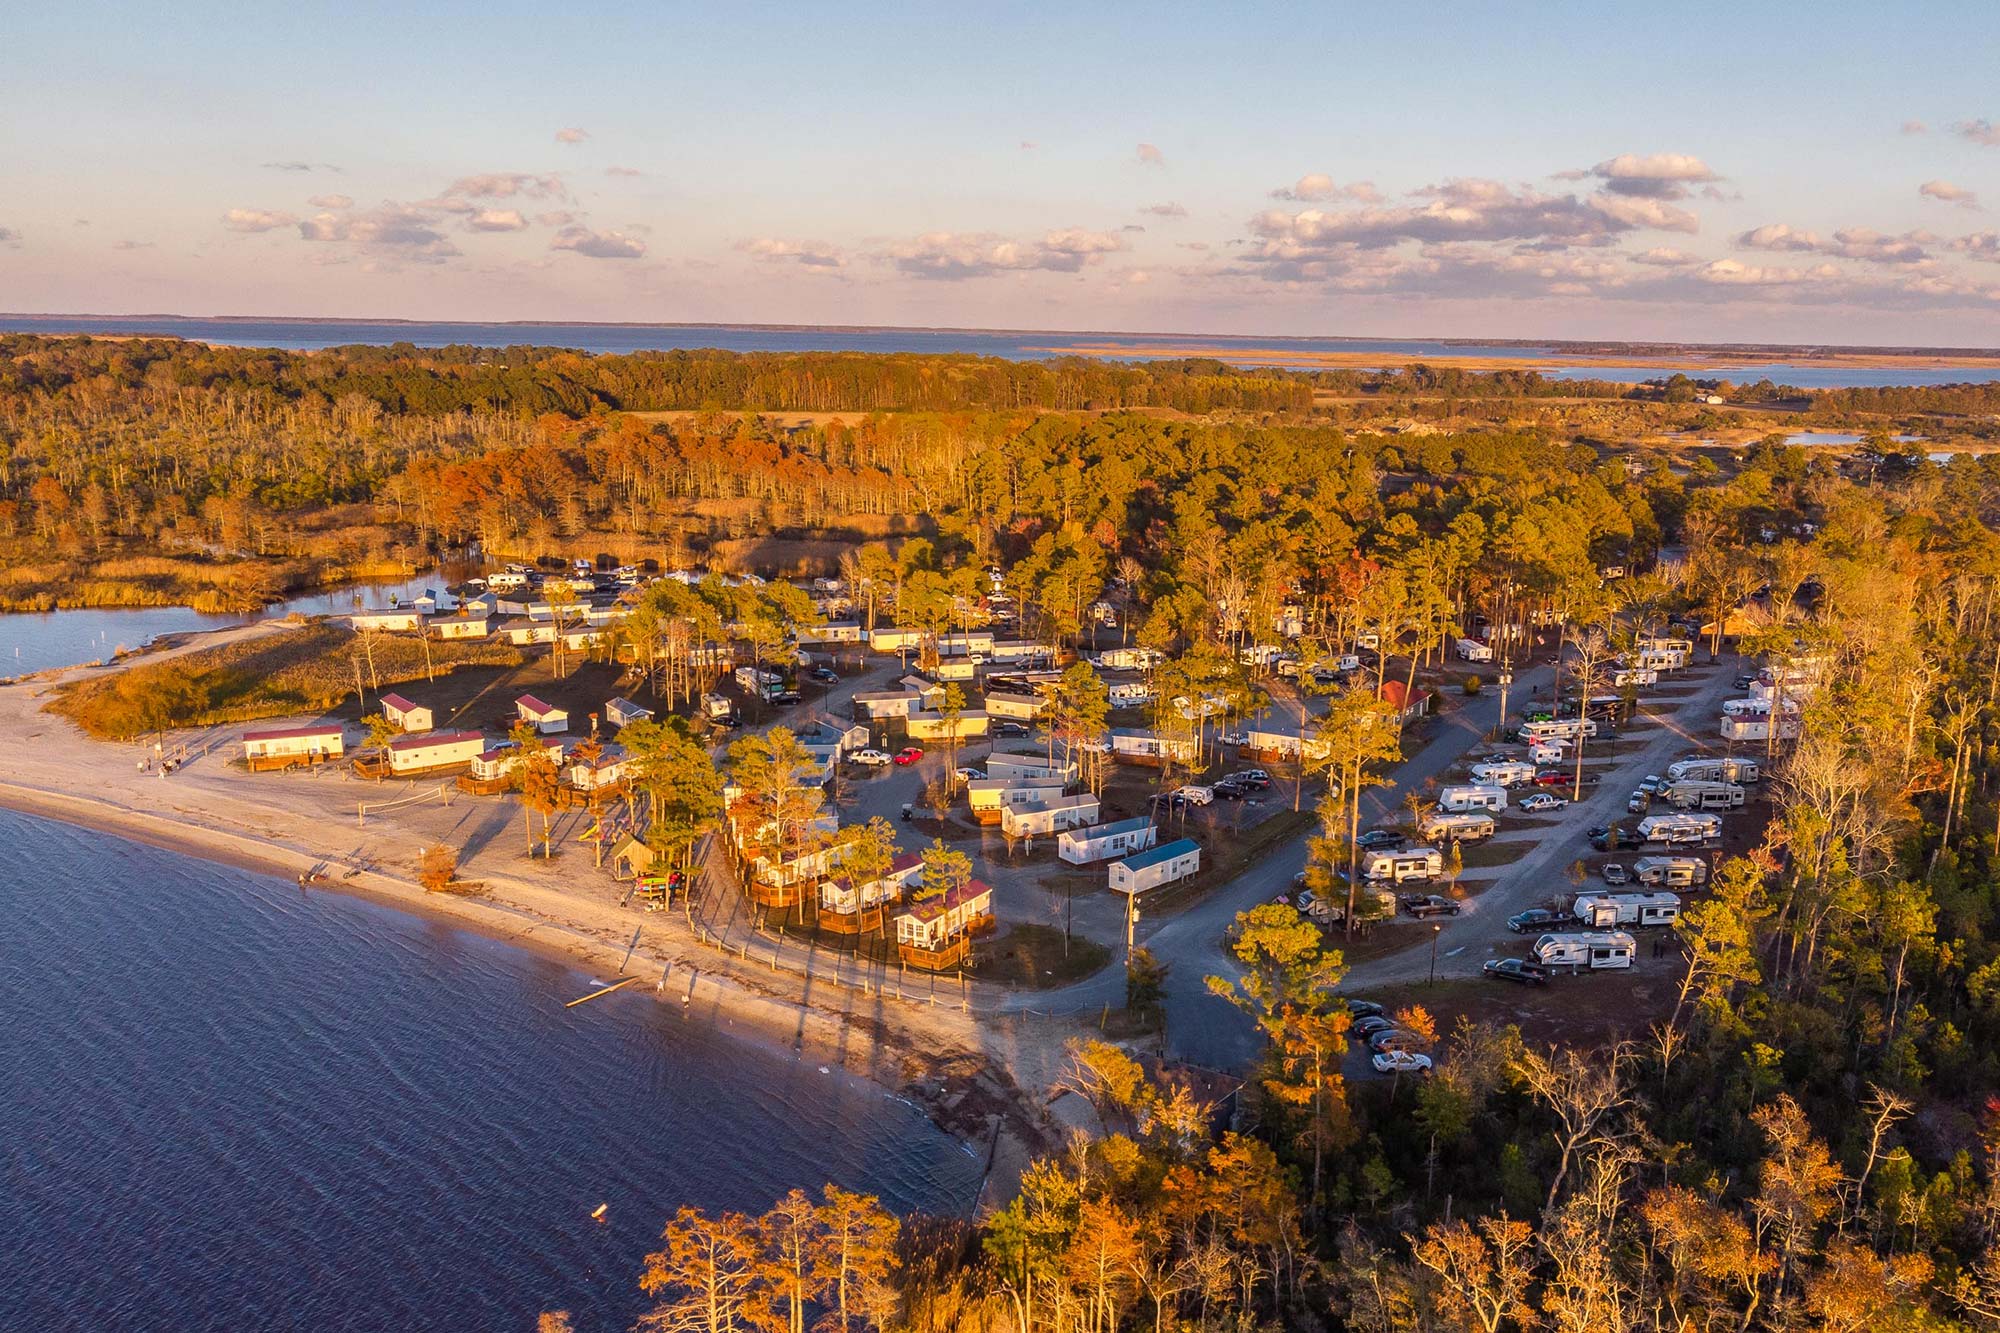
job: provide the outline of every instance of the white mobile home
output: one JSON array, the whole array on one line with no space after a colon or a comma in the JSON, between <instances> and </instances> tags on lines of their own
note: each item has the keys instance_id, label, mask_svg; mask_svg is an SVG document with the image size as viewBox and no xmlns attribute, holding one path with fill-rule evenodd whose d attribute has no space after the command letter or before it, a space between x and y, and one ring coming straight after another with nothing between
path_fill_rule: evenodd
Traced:
<instances>
[{"instance_id":1,"label":"white mobile home","mask_svg":"<svg viewBox=\"0 0 2000 1333\"><path fill-rule=\"evenodd\" d=\"M1533 947L1534 956L1544 967L1577 970L1627 969L1631 967L1636 953L1636 942L1629 933L1621 931L1598 932L1577 931L1546 934L1539 937Z\"/></svg>"},{"instance_id":2,"label":"white mobile home","mask_svg":"<svg viewBox=\"0 0 2000 1333\"><path fill-rule=\"evenodd\" d=\"M400 777L414 776L466 769L488 748L486 737L477 732L452 732L415 734L402 737L389 745L388 768L392 775Z\"/></svg>"},{"instance_id":3,"label":"white mobile home","mask_svg":"<svg viewBox=\"0 0 2000 1333\"><path fill-rule=\"evenodd\" d=\"M887 718L907 718L912 712L921 710L922 696L912 691L860 692L851 697L856 716L872 720L881 720Z\"/></svg>"},{"instance_id":4,"label":"white mobile home","mask_svg":"<svg viewBox=\"0 0 2000 1333\"><path fill-rule=\"evenodd\" d=\"M1004 833L1018 837L1050 834L1087 827L1096 823L1101 812L1098 797L1087 793L1068 796L1057 796L1047 801L1004 802L1001 807L1001 826Z\"/></svg>"},{"instance_id":5,"label":"white mobile home","mask_svg":"<svg viewBox=\"0 0 2000 1333\"><path fill-rule=\"evenodd\" d=\"M568 731L569 719L566 710L541 700L530 693L517 699L517 715L519 719L532 725L542 734L562 733Z\"/></svg>"},{"instance_id":6,"label":"white mobile home","mask_svg":"<svg viewBox=\"0 0 2000 1333\"><path fill-rule=\"evenodd\" d=\"M621 728L636 722L653 720L653 711L622 697L609 700L605 706L605 719L610 725Z\"/></svg>"},{"instance_id":7,"label":"white mobile home","mask_svg":"<svg viewBox=\"0 0 2000 1333\"><path fill-rule=\"evenodd\" d=\"M964 710L952 719L938 712L912 711L906 715L907 736L912 740L947 740L955 733L959 740L987 736L990 726L988 714L980 710Z\"/></svg>"},{"instance_id":8,"label":"white mobile home","mask_svg":"<svg viewBox=\"0 0 2000 1333\"><path fill-rule=\"evenodd\" d=\"M1497 811L1507 808L1507 793L1504 787L1496 785L1452 785L1441 788L1436 804L1439 811L1450 813L1473 811Z\"/></svg>"},{"instance_id":9,"label":"white mobile home","mask_svg":"<svg viewBox=\"0 0 2000 1333\"><path fill-rule=\"evenodd\" d=\"M490 619L484 612L445 617L433 617L426 622L426 629L434 637L441 640L470 640L487 638L490 627Z\"/></svg>"},{"instance_id":10,"label":"white mobile home","mask_svg":"<svg viewBox=\"0 0 2000 1333\"><path fill-rule=\"evenodd\" d=\"M1149 817L1136 817L1129 819L1065 831L1060 836L1058 853L1061 860L1074 864L1086 864L1150 849L1157 845L1158 830Z\"/></svg>"},{"instance_id":11,"label":"white mobile home","mask_svg":"<svg viewBox=\"0 0 2000 1333\"><path fill-rule=\"evenodd\" d=\"M913 628L879 625L869 633L869 645L875 652L894 653L915 650L921 646L923 635L921 631Z\"/></svg>"},{"instance_id":12,"label":"white mobile home","mask_svg":"<svg viewBox=\"0 0 2000 1333\"><path fill-rule=\"evenodd\" d=\"M984 708L991 716L1022 721L1032 721L1041 716L1047 706L1047 701L1040 696L1006 693L990 689L984 696Z\"/></svg>"},{"instance_id":13,"label":"white mobile home","mask_svg":"<svg viewBox=\"0 0 2000 1333\"><path fill-rule=\"evenodd\" d=\"M519 746L511 740L501 742L486 749L471 760L469 769L470 777L477 782L496 783L508 777L519 763L522 753ZM559 768L563 763L565 744L560 738L550 737L540 741L545 750L550 752Z\"/></svg>"},{"instance_id":14,"label":"white mobile home","mask_svg":"<svg viewBox=\"0 0 2000 1333\"><path fill-rule=\"evenodd\" d=\"M1368 880L1401 883L1408 881L1427 881L1441 877L1444 869L1444 858L1438 849L1431 847L1414 847L1369 852L1363 860L1363 873Z\"/></svg>"},{"instance_id":15,"label":"white mobile home","mask_svg":"<svg viewBox=\"0 0 2000 1333\"><path fill-rule=\"evenodd\" d=\"M867 637L866 631L858 622L842 621L830 621L821 625L801 628L796 635L801 646L852 645L863 643Z\"/></svg>"},{"instance_id":16,"label":"white mobile home","mask_svg":"<svg viewBox=\"0 0 2000 1333\"><path fill-rule=\"evenodd\" d=\"M1700 886L1706 882L1708 875L1707 864L1699 857L1643 856L1635 861L1632 868L1633 878L1642 885L1673 888Z\"/></svg>"},{"instance_id":17,"label":"white mobile home","mask_svg":"<svg viewBox=\"0 0 2000 1333\"><path fill-rule=\"evenodd\" d=\"M430 707L417 704L396 693L380 696L379 705L383 717L400 731L406 733L428 731L434 727L434 714Z\"/></svg>"},{"instance_id":18,"label":"white mobile home","mask_svg":"<svg viewBox=\"0 0 2000 1333\"><path fill-rule=\"evenodd\" d=\"M1078 774L1077 766L1073 761L1051 760L1040 755L995 752L988 757L984 766L990 779L1058 779L1065 783L1076 782Z\"/></svg>"},{"instance_id":19,"label":"white mobile home","mask_svg":"<svg viewBox=\"0 0 2000 1333\"><path fill-rule=\"evenodd\" d=\"M1303 754L1313 760L1324 759L1331 751L1331 742L1321 737L1300 737L1297 733L1254 730L1246 732L1247 740L1242 750L1249 756L1263 762L1296 761Z\"/></svg>"},{"instance_id":20,"label":"white mobile home","mask_svg":"<svg viewBox=\"0 0 2000 1333\"><path fill-rule=\"evenodd\" d=\"M590 794L617 787L631 777L631 756L621 747L615 744L603 744L595 756L573 756L563 772L571 787Z\"/></svg>"},{"instance_id":21,"label":"white mobile home","mask_svg":"<svg viewBox=\"0 0 2000 1333\"><path fill-rule=\"evenodd\" d=\"M1067 785L1063 780L1051 778L1033 779L987 779L975 779L966 785L968 807L979 823L988 824L999 822L1002 808L1011 799L1052 801L1062 794Z\"/></svg>"},{"instance_id":22,"label":"white mobile home","mask_svg":"<svg viewBox=\"0 0 2000 1333\"><path fill-rule=\"evenodd\" d=\"M1152 730L1119 728L1110 732L1111 751L1114 759L1120 762L1159 767L1169 762L1189 763L1197 756L1198 747L1194 737L1168 737Z\"/></svg>"},{"instance_id":23,"label":"white mobile home","mask_svg":"<svg viewBox=\"0 0 2000 1333\"><path fill-rule=\"evenodd\" d=\"M252 771L287 768L296 765L312 765L341 757L344 752L344 730L339 724L322 724L291 728L248 730L241 737L246 763Z\"/></svg>"},{"instance_id":24,"label":"white mobile home","mask_svg":"<svg viewBox=\"0 0 2000 1333\"><path fill-rule=\"evenodd\" d=\"M1112 863L1109 869L1109 886L1112 891L1134 896L1196 874L1200 867L1200 845L1193 840L1184 838L1127 857Z\"/></svg>"},{"instance_id":25,"label":"white mobile home","mask_svg":"<svg viewBox=\"0 0 2000 1333\"><path fill-rule=\"evenodd\" d=\"M1595 931L1624 926L1646 927L1671 925L1678 920L1681 909L1681 898L1670 892L1654 891L1631 893L1597 893L1580 895L1573 902L1572 913L1579 922Z\"/></svg>"},{"instance_id":26,"label":"white mobile home","mask_svg":"<svg viewBox=\"0 0 2000 1333\"><path fill-rule=\"evenodd\" d=\"M423 623L423 614L413 607L394 608L357 611L348 616L350 625L356 632L367 631L392 632L420 630Z\"/></svg>"},{"instance_id":27,"label":"white mobile home","mask_svg":"<svg viewBox=\"0 0 2000 1333\"><path fill-rule=\"evenodd\" d=\"M521 618L514 618L501 623L497 632L499 637L516 646L527 646L535 644L554 644L556 637L555 627L551 624L534 622Z\"/></svg>"}]
</instances>

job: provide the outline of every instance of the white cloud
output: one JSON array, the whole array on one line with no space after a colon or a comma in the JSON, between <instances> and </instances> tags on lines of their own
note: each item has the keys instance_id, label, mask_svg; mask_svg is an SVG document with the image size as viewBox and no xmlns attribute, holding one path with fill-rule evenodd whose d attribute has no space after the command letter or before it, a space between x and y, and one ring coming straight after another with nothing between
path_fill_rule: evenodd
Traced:
<instances>
[{"instance_id":1,"label":"white cloud","mask_svg":"<svg viewBox=\"0 0 2000 1333\"><path fill-rule=\"evenodd\" d=\"M1309 209L1294 214L1274 209L1255 216L1250 223L1259 259L1280 264L1308 259L1343 245L1380 249L1411 241L1427 244L1475 241L1523 241L1545 246L1606 245L1615 234L1643 228L1692 230L1693 218L1677 209L1654 210L1596 196L1586 202L1573 195L1549 195L1488 180L1457 180L1415 192L1425 203L1390 207L1371 207L1339 212Z\"/></svg>"},{"instance_id":2,"label":"white cloud","mask_svg":"<svg viewBox=\"0 0 2000 1333\"><path fill-rule=\"evenodd\" d=\"M1815 232L1794 228L1788 224L1778 223L1765 225L1740 234L1735 241L1739 247L1769 251L1814 251L1823 243Z\"/></svg>"},{"instance_id":3,"label":"white cloud","mask_svg":"<svg viewBox=\"0 0 2000 1333\"><path fill-rule=\"evenodd\" d=\"M585 141L590 137L588 131L580 127L567 127L558 130L554 137L556 142L570 145L579 144Z\"/></svg>"},{"instance_id":4,"label":"white cloud","mask_svg":"<svg viewBox=\"0 0 2000 1333\"><path fill-rule=\"evenodd\" d=\"M641 170L625 166L616 165L605 168L605 175L610 177L629 178L643 177L646 173Z\"/></svg>"},{"instance_id":5,"label":"white cloud","mask_svg":"<svg viewBox=\"0 0 2000 1333\"><path fill-rule=\"evenodd\" d=\"M1929 260L1926 246L1935 242L1936 237L1920 229L1898 235L1887 234L1865 227L1841 228L1828 239L1814 232L1779 223L1766 225L1741 234L1735 239L1738 247L1772 252L1815 253L1870 263L1893 265L1915 265Z\"/></svg>"},{"instance_id":6,"label":"white cloud","mask_svg":"<svg viewBox=\"0 0 2000 1333\"><path fill-rule=\"evenodd\" d=\"M566 198L566 192L559 176L524 173L485 173L456 179L443 193L446 198L510 198L518 195L530 198Z\"/></svg>"},{"instance_id":7,"label":"white cloud","mask_svg":"<svg viewBox=\"0 0 2000 1333\"><path fill-rule=\"evenodd\" d=\"M2000 146L2000 127L1996 127L1989 119L1982 119L1958 122L1952 127L1955 134L1972 142L1985 146Z\"/></svg>"},{"instance_id":8,"label":"white cloud","mask_svg":"<svg viewBox=\"0 0 2000 1333\"><path fill-rule=\"evenodd\" d=\"M1136 157L1138 162L1144 165L1157 166L1165 166L1165 160L1162 152L1158 147L1150 143L1141 142L1136 147Z\"/></svg>"},{"instance_id":9,"label":"white cloud","mask_svg":"<svg viewBox=\"0 0 2000 1333\"><path fill-rule=\"evenodd\" d=\"M1934 179L1920 185L1918 191L1921 196L1975 210L1979 207L1976 193L1947 181Z\"/></svg>"},{"instance_id":10,"label":"white cloud","mask_svg":"<svg viewBox=\"0 0 2000 1333\"><path fill-rule=\"evenodd\" d=\"M1907 135L1919 135L1927 133L1928 127L1924 121L1915 119L1908 119L1903 122L1900 128L1900 133Z\"/></svg>"},{"instance_id":11,"label":"white cloud","mask_svg":"<svg viewBox=\"0 0 2000 1333\"><path fill-rule=\"evenodd\" d=\"M1177 202L1168 202L1145 207L1140 211L1153 215L1165 218L1185 218L1188 214L1188 210Z\"/></svg>"},{"instance_id":12,"label":"white cloud","mask_svg":"<svg viewBox=\"0 0 2000 1333\"><path fill-rule=\"evenodd\" d=\"M1756 266L1746 265L1737 260L1725 258L1711 262L1698 270L1694 276L1698 281L1716 286L1747 287L1793 286L1837 280L1841 272L1836 266L1824 264L1802 269Z\"/></svg>"},{"instance_id":13,"label":"white cloud","mask_svg":"<svg viewBox=\"0 0 2000 1333\"><path fill-rule=\"evenodd\" d=\"M776 238L762 237L739 243L739 249L755 258L770 262L791 262L808 268L835 269L843 267L846 261L839 248L822 242L784 240Z\"/></svg>"},{"instance_id":14,"label":"white cloud","mask_svg":"<svg viewBox=\"0 0 2000 1333\"><path fill-rule=\"evenodd\" d=\"M478 211L467 218L466 225L469 230L480 232L512 232L526 229L529 221L517 210L487 209Z\"/></svg>"},{"instance_id":15,"label":"white cloud","mask_svg":"<svg viewBox=\"0 0 2000 1333\"><path fill-rule=\"evenodd\" d=\"M353 247L383 258L435 263L461 254L454 244L439 230L440 220L436 212L422 207L390 202L360 213L338 214L326 211L299 223L300 238L311 242Z\"/></svg>"},{"instance_id":16,"label":"white cloud","mask_svg":"<svg viewBox=\"0 0 2000 1333\"><path fill-rule=\"evenodd\" d=\"M1125 249L1125 243L1119 235L1072 228L1049 232L1037 241L1015 241L987 233L931 232L889 246L878 256L900 271L917 277L951 281L985 277L1012 271L1076 272L1108 255Z\"/></svg>"},{"instance_id":17,"label":"white cloud","mask_svg":"<svg viewBox=\"0 0 2000 1333\"><path fill-rule=\"evenodd\" d=\"M324 194L313 196L307 200L310 205L318 209L341 210L352 208L354 200L349 196L344 194Z\"/></svg>"},{"instance_id":18,"label":"white cloud","mask_svg":"<svg viewBox=\"0 0 2000 1333\"><path fill-rule=\"evenodd\" d=\"M1655 267L1670 268L1684 267L1702 262L1698 257L1670 247L1655 247L1630 256L1633 263Z\"/></svg>"},{"instance_id":19,"label":"white cloud","mask_svg":"<svg viewBox=\"0 0 2000 1333\"><path fill-rule=\"evenodd\" d=\"M1340 198L1362 203L1379 203L1383 198L1372 182L1355 182L1345 186L1337 185L1331 176L1321 173L1309 173L1299 178L1293 185L1276 189L1270 192L1270 198L1306 202L1317 202Z\"/></svg>"},{"instance_id":20,"label":"white cloud","mask_svg":"<svg viewBox=\"0 0 2000 1333\"><path fill-rule=\"evenodd\" d=\"M1969 258L1984 262L2000 262L2000 233L1989 230L1955 238L1948 243L1948 248Z\"/></svg>"},{"instance_id":21,"label":"white cloud","mask_svg":"<svg viewBox=\"0 0 2000 1333\"><path fill-rule=\"evenodd\" d=\"M295 215L279 211L251 208L231 208L222 215L223 225L233 231L244 233L261 233L287 226L296 221Z\"/></svg>"},{"instance_id":22,"label":"white cloud","mask_svg":"<svg viewBox=\"0 0 2000 1333\"><path fill-rule=\"evenodd\" d=\"M551 242L550 249L570 251L594 259L636 259L645 255L647 247L643 241L618 231L595 231L580 225L570 225L559 230Z\"/></svg>"},{"instance_id":23,"label":"white cloud","mask_svg":"<svg viewBox=\"0 0 2000 1333\"><path fill-rule=\"evenodd\" d=\"M1698 156L1675 153L1646 154L1625 154L1597 163L1586 172L1570 174L1593 177L1602 181L1606 190L1619 195L1674 200L1686 197L1689 185L1713 182L1722 179Z\"/></svg>"},{"instance_id":24,"label":"white cloud","mask_svg":"<svg viewBox=\"0 0 2000 1333\"><path fill-rule=\"evenodd\" d=\"M1606 193L1591 195L1587 201L1589 205L1609 218L1632 228L1674 231L1693 233L1699 229L1698 219L1692 213L1677 207L1656 196Z\"/></svg>"}]
</instances>

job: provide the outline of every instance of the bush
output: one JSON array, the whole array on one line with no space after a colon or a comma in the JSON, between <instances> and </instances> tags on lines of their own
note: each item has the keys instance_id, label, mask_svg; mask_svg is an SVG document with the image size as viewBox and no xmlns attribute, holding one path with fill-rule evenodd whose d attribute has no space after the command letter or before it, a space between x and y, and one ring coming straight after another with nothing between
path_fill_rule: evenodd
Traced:
<instances>
[{"instance_id":1,"label":"bush","mask_svg":"<svg viewBox=\"0 0 2000 1333\"><path fill-rule=\"evenodd\" d=\"M1480 677L1476 675L1468 675L1463 684L1463 692L1467 697L1477 696L1481 691L1483 683Z\"/></svg>"}]
</instances>

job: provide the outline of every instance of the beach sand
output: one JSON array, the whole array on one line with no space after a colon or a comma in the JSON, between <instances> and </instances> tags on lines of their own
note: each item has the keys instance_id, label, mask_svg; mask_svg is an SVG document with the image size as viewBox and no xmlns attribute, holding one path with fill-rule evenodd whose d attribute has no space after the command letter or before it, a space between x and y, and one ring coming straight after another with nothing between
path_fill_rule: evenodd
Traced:
<instances>
[{"instance_id":1,"label":"beach sand","mask_svg":"<svg viewBox=\"0 0 2000 1333\"><path fill-rule=\"evenodd\" d=\"M1020 1089L1045 1089L1058 1077L1071 1024L1062 1020L978 1017L960 1005L955 985L936 998L906 999L773 969L752 950L746 959L702 943L678 911L642 912L618 904L626 888L592 865L590 844L575 842L582 812L560 825L557 859L530 858L517 802L456 792L449 781L372 783L352 777L344 766L253 775L238 763L240 723L170 737L194 757L166 778L139 768L152 746L93 741L66 720L41 711L57 682L105 669L85 667L0 685L0 734L11 760L0 773L0 805L287 878L321 872L315 887L363 895L563 958L595 976L616 976L636 927L641 935L627 971L643 979L632 986L703 1020L790 1052L809 1063L839 1066L925 1105L940 1126L995 1156L985 1204L1004 1201L1029 1157L1051 1142L1040 1099ZM419 849L439 840L461 849L460 878L481 886L475 894L428 893L415 882ZM253 625L185 638L165 654L272 631L269 625ZM362 802L390 802L416 795L398 810L356 818Z\"/></svg>"}]
</instances>

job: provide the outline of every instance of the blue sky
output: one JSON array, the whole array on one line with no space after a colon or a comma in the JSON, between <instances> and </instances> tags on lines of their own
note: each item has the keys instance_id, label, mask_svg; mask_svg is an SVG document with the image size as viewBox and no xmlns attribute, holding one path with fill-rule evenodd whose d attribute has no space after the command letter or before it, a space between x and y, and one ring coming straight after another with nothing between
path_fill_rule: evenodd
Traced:
<instances>
[{"instance_id":1,"label":"blue sky","mask_svg":"<svg viewBox=\"0 0 2000 1333\"><path fill-rule=\"evenodd\" d=\"M1230 333L1574 337L2000 345L1999 9L1990 6L1720 5L1177 6L679 5L70 4L11 15L0 67L0 305L14 311L877 323Z\"/></svg>"}]
</instances>

